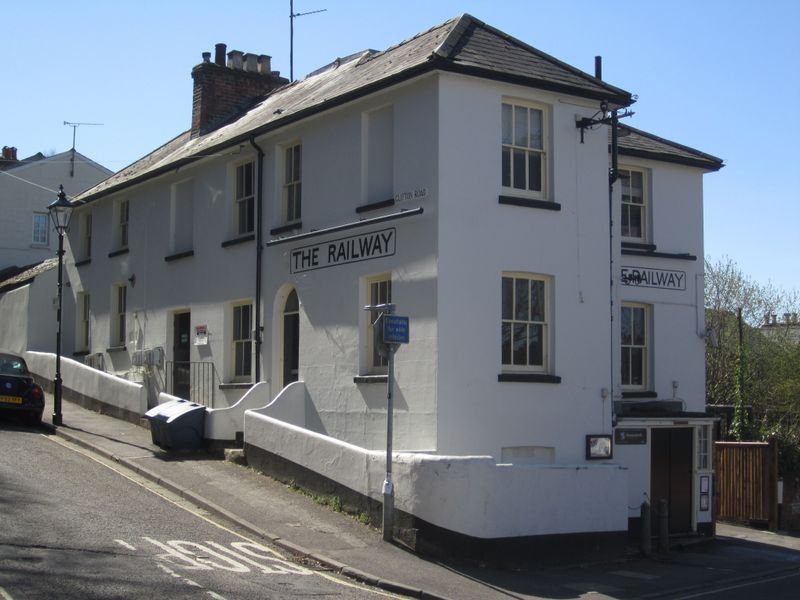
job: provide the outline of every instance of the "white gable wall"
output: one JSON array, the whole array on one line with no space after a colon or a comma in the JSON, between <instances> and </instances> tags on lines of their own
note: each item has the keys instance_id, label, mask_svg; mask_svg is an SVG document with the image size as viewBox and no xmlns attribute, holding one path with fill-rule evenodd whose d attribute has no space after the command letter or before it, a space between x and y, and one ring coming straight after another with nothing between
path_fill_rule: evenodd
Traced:
<instances>
[{"instance_id":1,"label":"white gable wall","mask_svg":"<svg viewBox=\"0 0 800 600\"><path fill-rule=\"evenodd\" d=\"M33 213L47 215L47 206L56 199L58 188L62 183L68 197L72 197L108 176L110 171L78 154L75 158L73 176L69 175L71 150L27 164L0 173L0 209L4 215L0 223L0 239L2 243L0 250L0 269L11 265L21 266L33 264L57 255L58 239L48 215L48 244L33 243Z\"/></svg>"},{"instance_id":2,"label":"white gable wall","mask_svg":"<svg viewBox=\"0 0 800 600\"><path fill-rule=\"evenodd\" d=\"M570 98L482 80L448 75L441 78L440 168L441 202L439 272L439 452L489 454L499 460L503 446L540 446L554 448L556 463L584 461L586 434L610 433L610 403L601 398L601 389L608 384L609 365L607 197L606 129L588 133L582 146L575 125L575 115L590 116L597 110L586 102L580 108ZM551 340L552 374L562 377L561 383L516 383L496 381L501 370L500 343L501 279L503 271L521 271L553 277ZM545 103L551 116L550 170L551 199L561 204L561 211L499 205L501 104L504 97Z\"/></svg>"}]
</instances>

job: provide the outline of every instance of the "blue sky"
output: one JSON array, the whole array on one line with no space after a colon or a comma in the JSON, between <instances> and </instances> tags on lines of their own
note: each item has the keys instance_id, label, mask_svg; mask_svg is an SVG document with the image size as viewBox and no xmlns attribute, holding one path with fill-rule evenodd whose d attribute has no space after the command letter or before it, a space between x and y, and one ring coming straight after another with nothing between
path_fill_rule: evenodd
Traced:
<instances>
[{"instance_id":1,"label":"blue sky","mask_svg":"<svg viewBox=\"0 0 800 600\"><path fill-rule=\"evenodd\" d=\"M297 79L332 60L366 48L383 49L464 11L584 71L593 72L595 55L603 55L605 80L638 95L631 125L723 158L727 167L705 177L705 255L715 260L730 256L751 279L787 290L800 289L800 235L800 189L791 175L798 118L794 103L800 95L800 37L795 30L800 17L798 0L669 0L637 0L609 5L580 0L424 0L295 0L294 12L327 11L295 18L294 74ZM0 116L0 145L16 146L20 157L70 149L73 131L64 121L104 124L77 128L77 150L115 171L123 167L190 127L192 93L191 68L220 41L237 50L272 55L274 69L289 73L289 0L240 0L233 2L198 0L42 1L18 4L0 20L2 101Z\"/></svg>"}]
</instances>

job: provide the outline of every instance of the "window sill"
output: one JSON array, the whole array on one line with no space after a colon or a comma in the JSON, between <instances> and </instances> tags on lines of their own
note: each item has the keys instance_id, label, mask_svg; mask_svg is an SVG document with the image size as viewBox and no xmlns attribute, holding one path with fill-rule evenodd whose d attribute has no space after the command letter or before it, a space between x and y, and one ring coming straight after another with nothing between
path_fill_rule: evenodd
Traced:
<instances>
[{"instance_id":1,"label":"window sill","mask_svg":"<svg viewBox=\"0 0 800 600\"><path fill-rule=\"evenodd\" d=\"M87 258L82 260L81 260L74 263L75 268L87 265L91 263L91 258Z\"/></svg>"},{"instance_id":2,"label":"window sill","mask_svg":"<svg viewBox=\"0 0 800 600\"><path fill-rule=\"evenodd\" d=\"M109 259L110 258L122 255L129 253L129 248L125 247L127 248L123 248L110 252L108 255Z\"/></svg>"},{"instance_id":3,"label":"window sill","mask_svg":"<svg viewBox=\"0 0 800 600\"><path fill-rule=\"evenodd\" d=\"M183 258L190 257L194 255L194 250L174 254L164 257L164 262L171 262Z\"/></svg>"},{"instance_id":4,"label":"window sill","mask_svg":"<svg viewBox=\"0 0 800 600\"><path fill-rule=\"evenodd\" d=\"M498 375L498 382L511 382L534 383L542 383L557 384L561 383L561 377L549 374L541 373L502 373Z\"/></svg>"},{"instance_id":5,"label":"window sill","mask_svg":"<svg viewBox=\"0 0 800 600\"><path fill-rule=\"evenodd\" d=\"M119 346L113 346L106 348L106 352L110 353L117 352L123 352L127 351L127 349L126 345L123 345Z\"/></svg>"},{"instance_id":6,"label":"window sill","mask_svg":"<svg viewBox=\"0 0 800 600\"><path fill-rule=\"evenodd\" d=\"M375 202L370 203L356 207L356 213L362 213L389 207L394 206L395 202L394 198L389 198L391 199Z\"/></svg>"},{"instance_id":7,"label":"window sill","mask_svg":"<svg viewBox=\"0 0 800 600\"><path fill-rule=\"evenodd\" d=\"M693 261L697 261L697 256L687 253L673 253L659 252L623 247L622 252L623 255L639 256L645 257L664 258L682 260Z\"/></svg>"},{"instance_id":8,"label":"window sill","mask_svg":"<svg viewBox=\"0 0 800 600\"><path fill-rule=\"evenodd\" d=\"M278 235L299 229L302 229L302 221L298 221L274 228L270 230L270 235Z\"/></svg>"},{"instance_id":9,"label":"window sill","mask_svg":"<svg viewBox=\"0 0 800 600\"><path fill-rule=\"evenodd\" d=\"M643 251L652 252L656 251L656 245L647 243L639 242L622 241L621 246L623 249L627 249Z\"/></svg>"},{"instance_id":10,"label":"window sill","mask_svg":"<svg viewBox=\"0 0 800 600\"><path fill-rule=\"evenodd\" d=\"M561 204L551 201L504 195L499 195L499 204L515 206L527 208L533 208L554 211L561 211Z\"/></svg>"},{"instance_id":11,"label":"window sill","mask_svg":"<svg viewBox=\"0 0 800 600\"><path fill-rule=\"evenodd\" d=\"M646 391L622 391L622 399L639 398L657 398L657 393L653 391Z\"/></svg>"},{"instance_id":12,"label":"window sill","mask_svg":"<svg viewBox=\"0 0 800 600\"><path fill-rule=\"evenodd\" d=\"M220 383L217 389L224 390L230 390L247 389L251 388L255 384L251 382L234 382L232 383Z\"/></svg>"},{"instance_id":13,"label":"window sill","mask_svg":"<svg viewBox=\"0 0 800 600\"><path fill-rule=\"evenodd\" d=\"M363 384L384 383L388 383L388 375L360 375L354 377L353 380L355 384Z\"/></svg>"},{"instance_id":14,"label":"window sill","mask_svg":"<svg viewBox=\"0 0 800 600\"><path fill-rule=\"evenodd\" d=\"M79 358L87 356L90 354L90 350L81 350L83 351L79 351L73 352L72 356L75 357Z\"/></svg>"},{"instance_id":15,"label":"window sill","mask_svg":"<svg viewBox=\"0 0 800 600\"><path fill-rule=\"evenodd\" d=\"M227 240L222 242L220 246L224 248L240 244L256 240L255 239L255 234L250 234L245 236Z\"/></svg>"}]
</instances>

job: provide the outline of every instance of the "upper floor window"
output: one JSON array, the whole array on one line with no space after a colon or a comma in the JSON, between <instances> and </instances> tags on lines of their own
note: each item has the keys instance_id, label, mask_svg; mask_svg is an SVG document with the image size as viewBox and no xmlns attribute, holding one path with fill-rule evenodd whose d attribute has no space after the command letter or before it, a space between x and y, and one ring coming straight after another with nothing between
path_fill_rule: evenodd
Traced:
<instances>
[{"instance_id":1,"label":"upper floor window","mask_svg":"<svg viewBox=\"0 0 800 600\"><path fill-rule=\"evenodd\" d=\"M169 247L172 254L190 251L193 247L193 224L194 220L193 207L193 195L194 185L191 179L174 184L171 191L170 230L170 240Z\"/></svg>"},{"instance_id":2,"label":"upper floor window","mask_svg":"<svg viewBox=\"0 0 800 600\"><path fill-rule=\"evenodd\" d=\"M544 199L547 194L547 172L546 159L547 151L546 128L546 112L543 107L530 104L503 102L502 107L502 187L512 191Z\"/></svg>"},{"instance_id":3,"label":"upper floor window","mask_svg":"<svg viewBox=\"0 0 800 600\"><path fill-rule=\"evenodd\" d=\"M118 248L122 249L128 247L129 235L129 200L120 200L116 206L116 221L115 240Z\"/></svg>"},{"instance_id":4,"label":"upper floor window","mask_svg":"<svg viewBox=\"0 0 800 600\"><path fill-rule=\"evenodd\" d=\"M649 336L649 306L640 304L624 303L621 308L621 382L624 389L645 391L648 385L650 343Z\"/></svg>"},{"instance_id":5,"label":"upper floor window","mask_svg":"<svg viewBox=\"0 0 800 600\"><path fill-rule=\"evenodd\" d=\"M254 161L249 162L236 166L234 198L237 228L237 234L243 234L252 233L254 229L255 199L254 166Z\"/></svg>"},{"instance_id":6,"label":"upper floor window","mask_svg":"<svg viewBox=\"0 0 800 600\"><path fill-rule=\"evenodd\" d=\"M49 245L49 222L50 220L48 215L44 213L34 213L33 220L32 243L38 245Z\"/></svg>"},{"instance_id":7,"label":"upper floor window","mask_svg":"<svg viewBox=\"0 0 800 600\"><path fill-rule=\"evenodd\" d=\"M501 358L503 369L508 370L539 371L547 372L549 364L550 279L543 276L519 273L505 273L502 278Z\"/></svg>"},{"instance_id":8,"label":"upper floor window","mask_svg":"<svg viewBox=\"0 0 800 600\"><path fill-rule=\"evenodd\" d=\"M284 155L283 209L284 222L288 223L301 220L301 199L302 195L301 178L302 148L302 144L296 144L285 148Z\"/></svg>"},{"instance_id":9,"label":"upper floor window","mask_svg":"<svg viewBox=\"0 0 800 600\"><path fill-rule=\"evenodd\" d=\"M622 193L621 216L621 237L635 241L645 241L647 237L647 201L645 172L641 170L625 168L619 170Z\"/></svg>"},{"instance_id":10,"label":"upper floor window","mask_svg":"<svg viewBox=\"0 0 800 600\"><path fill-rule=\"evenodd\" d=\"M86 259L91 257L92 247L92 213L90 212L82 216L80 220L81 250L83 258Z\"/></svg>"},{"instance_id":11,"label":"upper floor window","mask_svg":"<svg viewBox=\"0 0 800 600\"><path fill-rule=\"evenodd\" d=\"M392 106L388 106L366 113L363 122L365 130L363 139L364 145L362 149L365 188L364 199L367 204L389 200L394 197L394 112Z\"/></svg>"}]
</instances>

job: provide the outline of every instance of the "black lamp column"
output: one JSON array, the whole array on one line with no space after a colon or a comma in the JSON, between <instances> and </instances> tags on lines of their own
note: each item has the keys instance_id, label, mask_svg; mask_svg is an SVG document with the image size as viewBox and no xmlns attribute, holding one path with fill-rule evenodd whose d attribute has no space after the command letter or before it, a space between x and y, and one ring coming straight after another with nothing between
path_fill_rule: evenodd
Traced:
<instances>
[{"instance_id":1,"label":"black lamp column","mask_svg":"<svg viewBox=\"0 0 800 600\"><path fill-rule=\"evenodd\" d=\"M62 382L60 364L61 360L62 307L64 235L67 231L73 206L67 199L62 186L60 184L57 199L48 206L49 212L57 233L59 242L58 249L58 276L56 359L56 364L54 384L54 411L52 417L52 424L58 426L62 425L62 412L61 408L62 392Z\"/></svg>"}]
</instances>

